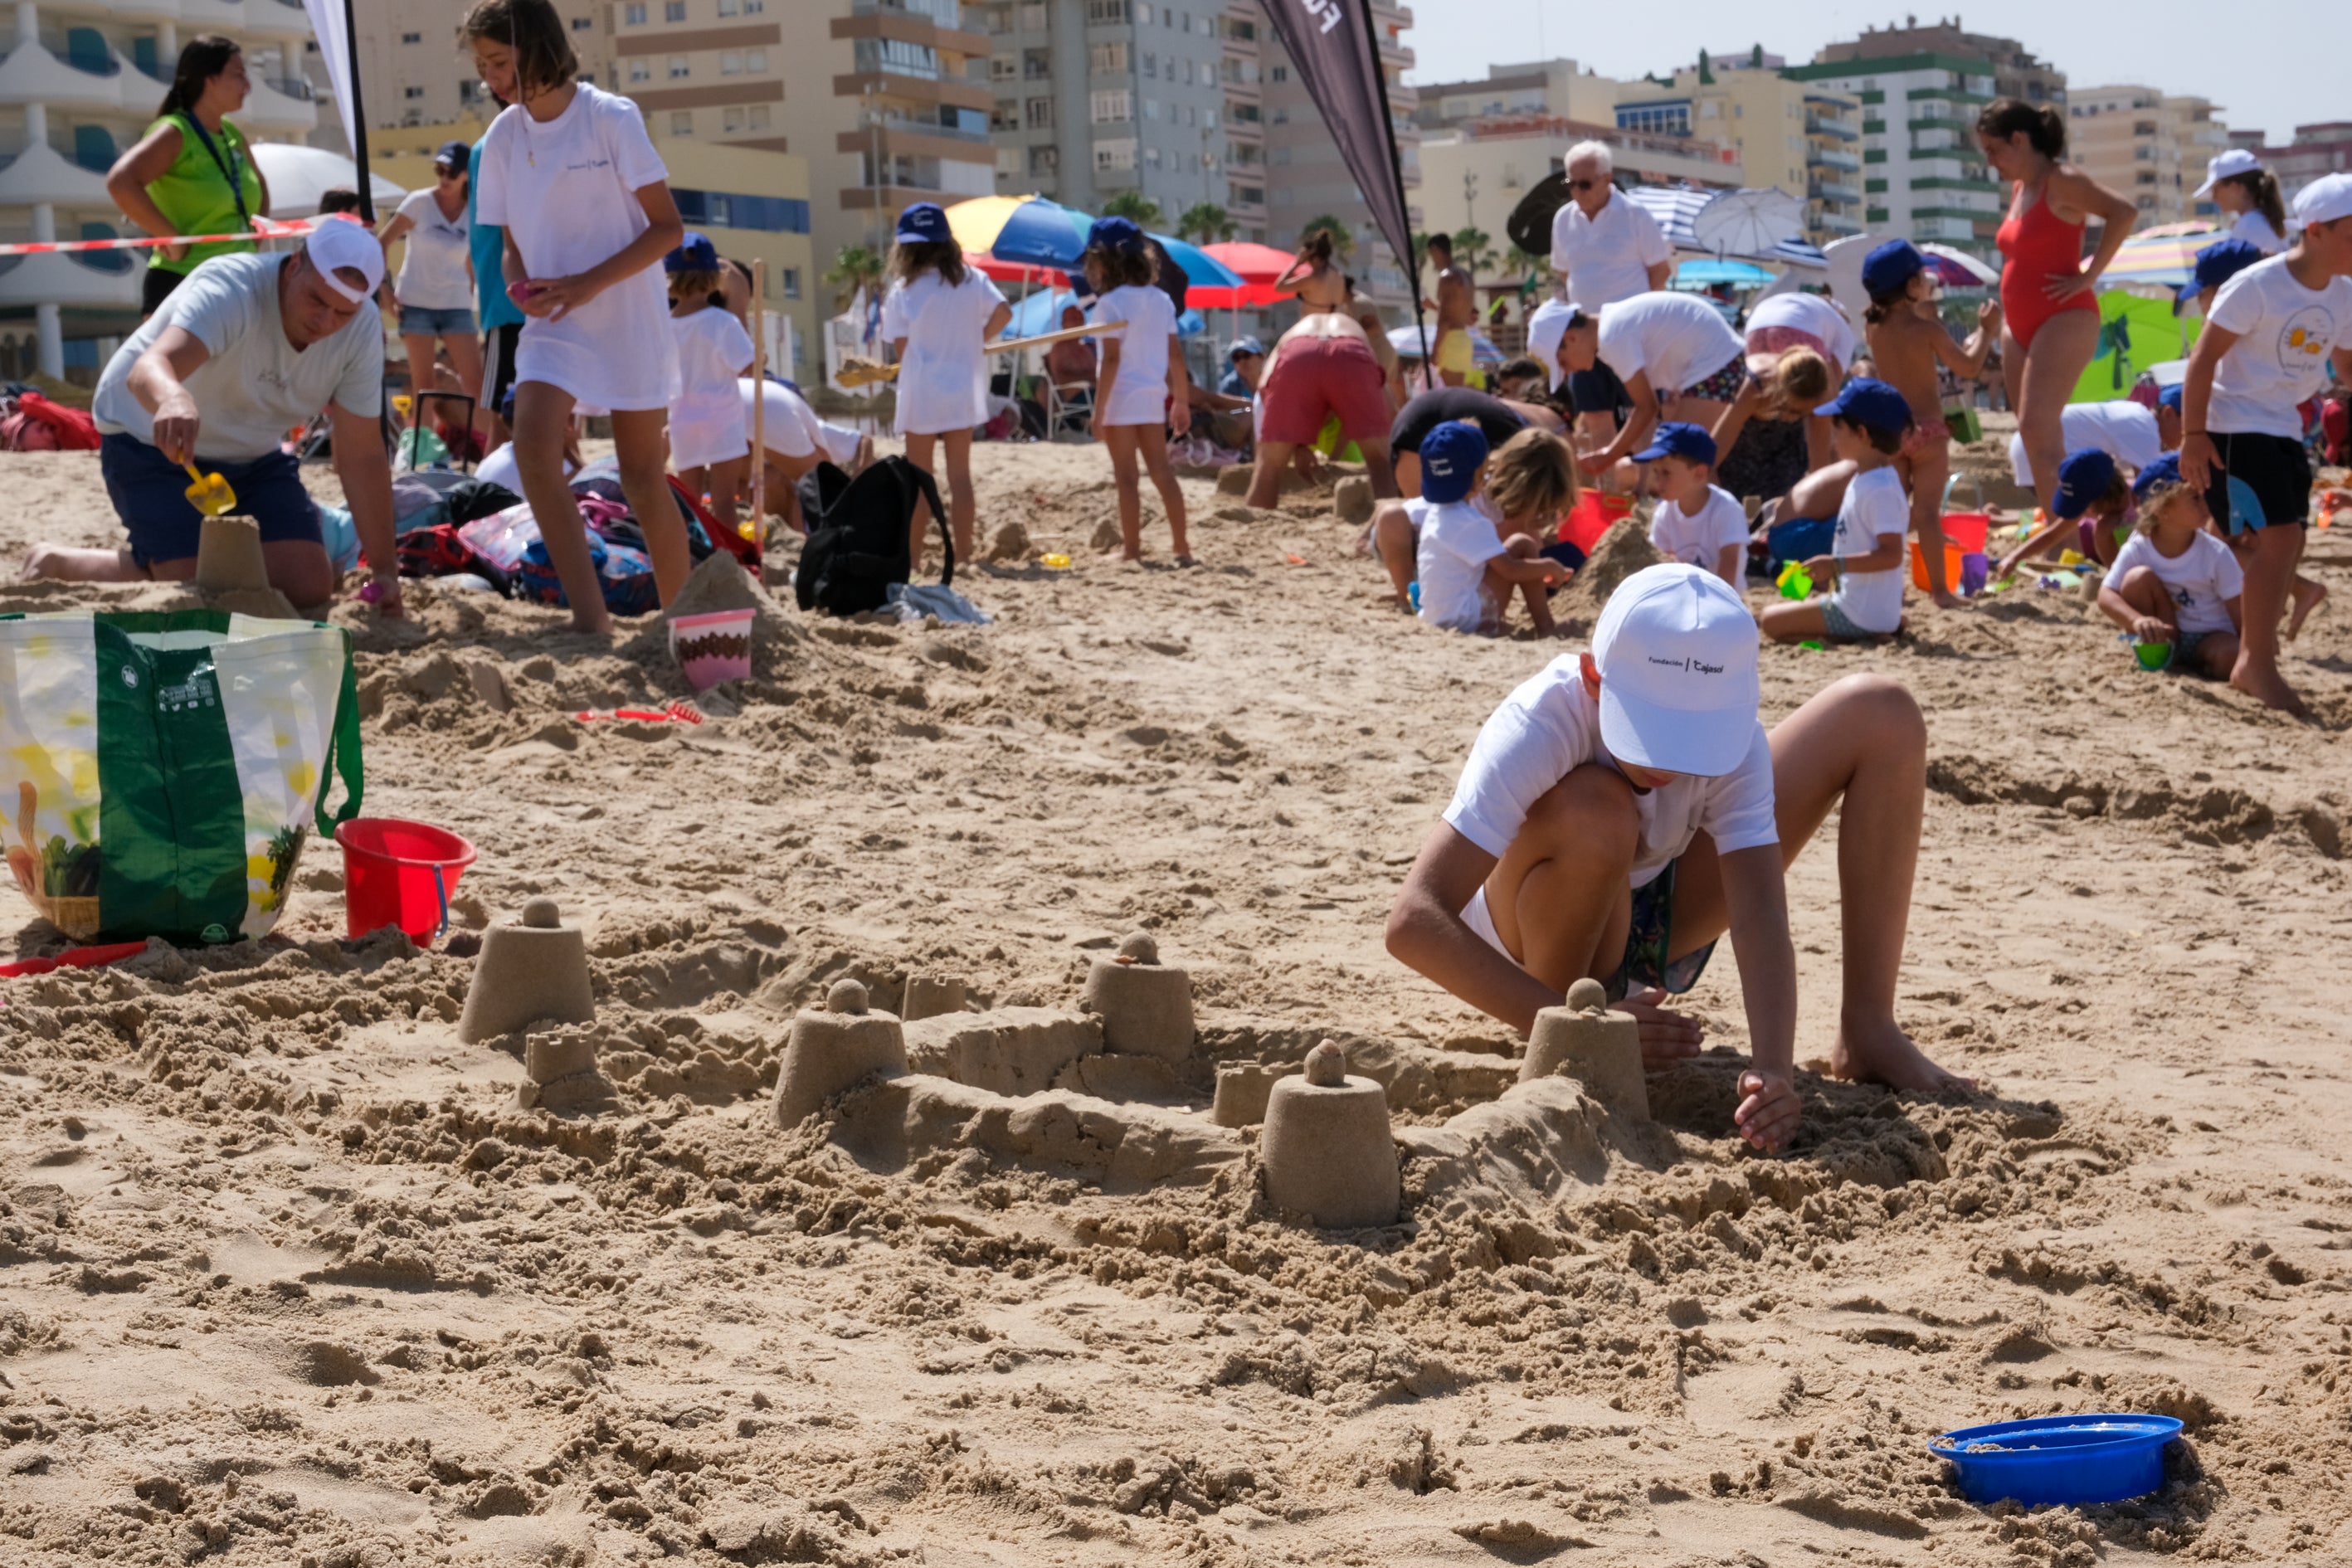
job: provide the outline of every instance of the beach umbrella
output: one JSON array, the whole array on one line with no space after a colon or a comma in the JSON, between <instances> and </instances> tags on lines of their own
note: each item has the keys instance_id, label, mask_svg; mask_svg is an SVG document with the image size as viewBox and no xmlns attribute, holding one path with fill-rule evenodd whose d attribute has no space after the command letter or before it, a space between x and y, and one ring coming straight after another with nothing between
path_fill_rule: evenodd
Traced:
<instances>
[{"instance_id":1,"label":"beach umbrella","mask_svg":"<svg viewBox=\"0 0 2352 1568\"><path fill-rule=\"evenodd\" d=\"M1696 217L1720 193L1689 186L1636 185L1622 192L1627 199L1643 207L1655 219L1671 247L1695 255L1715 255L1715 247L1700 242L1693 226ZM1822 251L1800 237L1780 241L1758 253L1725 252L1727 256L1769 265L1821 268L1826 265ZM1548 251L1549 240L1548 227L1542 242Z\"/></svg>"},{"instance_id":2,"label":"beach umbrella","mask_svg":"<svg viewBox=\"0 0 2352 1568\"><path fill-rule=\"evenodd\" d=\"M1706 258L1684 261L1676 268L1673 279L1674 288L1693 289L1726 284L1739 288L1757 287L1772 281L1775 275L1766 268L1748 262Z\"/></svg>"},{"instance_id":3,"label":"beach umbrella","mask_svg":"<svg viewBox=\"0 0 2352 1568\"><path fill-rule=\"evenodd\" d=\"M1093 220L1090 216L1034 195L1024 197L991 196L970 199L945 209L951 232L966 251L985 251L995 263L1046 268L1066 272L1076 266Z\"/></svg>"},{"instance_id":4,"label":"beach umbrella","mask_svg":"<svg viewBox=\"0 0 2352 1568\"><path fill-rule=\"evenodd\" d=\"M1917 247L1935 276L1947 286L1963 288L1997 286L2000 275L1998 268L1963 250L1934 242L1922 242Z\"/></svg>"},{"instance_id":5,"label":"beach umbrella","mask_svg":"<svg viewBox=\"0 0 2352 1568\"><path fill-rule=\"evenodd\" d=\"M2158 226L2127 237L2098 284L2103 290L2143 284L2154 289L2176 289L2193 277L2198 251L2227 237L2221 231L2201 222Z\"/></svg>"},{"instance_id":6,"label":"beach umbrella","mask_svg":"<svg viewBox=\"0 0 2352 1568\"><path fill-rule=\"evenodd\" d=\"M255 142L250 149L256 165L267 182L271 201L268 217L291 218L316 216L321 196L331 188L357 189L358 169L352 159L325 149L289 143ZM370 183L373 205L388 213L408 194L401 187L378 174L371 174Z\"/></svg>"},{"instance_id":7,"label":"beach umbrella","mask_svg":"<svg viewBox=\"0 0 2352 1568\"><path fill-rule=\"evenodd\" d=\"M1174 237L1154 234L1150 236L1186 276L1189 304L1224 307L1225 300L1202 297L1208 289L1233 290L1242 287L1243 278L1203 248Z\"/></svg>"},{"instance_id":8,"label":"beach umbrella","mask_svg":"<svg viewBox=\"0 0 2352 1568\"><path fill-rule=\"evenodd\" d=\"M1272 285L1296 260L1291 253L1251 242L1226 242L1201 247L1203 253L1234 273L1240 281L1235 286L1208 285L1196 289L1191 298L1203 307L1231 310L1264 308L1279 301Z\"/></svg>"},{"instance_id":9,"label":"beach umbrella","mask_svg":"<svg viewBox=\"0 0 2352 1568\"><path fill-rule=\"evenodd\" d=\"M1055 288L1066 288L1068 276L1058 269L1001 260L985 251L968 251L963 255L966 264L991 279L1001 282L1015 282L1026 285L1050 285Z\"/></svg>"},{"instance_id":10,"label":"beach umbrella","mask_svg":"<svg viewBox=\"0 0 2352 1568\"><path fill-rule=\"evenodd\" d=\"M1033 293L1013 306L1013 314L1003 335L1007 338L1026 338L1061 330L1063 310L1077 302L1075 295L1065 289Z\"/></svg>"},{"instance_id":11,"label":"beach umbrella","mask_svg":"<svg viewBox=\"0 0 2352 1568\"><path fill-rule=\"evenodd\" d=\"M1776 187L1745 187L1718 193L1692 216L1692 230L1699 246L1719 256L1763 256L1780 244L1803 237L1805 210L1798 198Z\"/></svg>"}]
</instances>

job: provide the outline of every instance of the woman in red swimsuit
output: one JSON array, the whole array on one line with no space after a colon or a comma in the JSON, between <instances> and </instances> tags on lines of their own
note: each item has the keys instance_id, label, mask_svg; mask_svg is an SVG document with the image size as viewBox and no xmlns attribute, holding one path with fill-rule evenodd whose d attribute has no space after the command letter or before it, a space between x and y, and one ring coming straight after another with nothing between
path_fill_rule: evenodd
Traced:
<instances>
[{"instance_id":1,"label":"woman in red swimsuit","mask_svg":"<svg viewBox=\"0 0 2352 1568\"><path fill-rule=\"evenodd\" d=\"M2137 214L2132 203L2063 161L2065 123L2056 110L2002 98L1987 106L1977 120L1977 136L1994 173L2015 185L2010 210L1995 237L2005 261L2000 281L2002 375L2043 507L2054 510L2058 467L2066 456L2060 416L2097 349L2100 321L2095 285L2129 233ZM2098 247L2086 267L2082 260L2083 229L2091 216L2104 223Z\"/></svg>"}]
</instances>

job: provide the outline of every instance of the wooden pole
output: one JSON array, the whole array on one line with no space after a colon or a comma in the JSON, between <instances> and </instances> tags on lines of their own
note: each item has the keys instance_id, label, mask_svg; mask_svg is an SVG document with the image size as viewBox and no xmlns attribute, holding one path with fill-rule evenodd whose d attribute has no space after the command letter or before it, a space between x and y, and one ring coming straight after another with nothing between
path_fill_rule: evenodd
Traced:
<instances>
[{"instance_id":1,"label":"wooden pole","mask_svg":"<svg viewBox=\"0 0 2352 1568\"><path fill-rule=\"evenodd\" d=\"M751 477L752 538L764 543L767 532L765 477L764 414L765 349L764 258L756 258L752 266L751 317L754 339Z\"/></svg>"}]
</instances>

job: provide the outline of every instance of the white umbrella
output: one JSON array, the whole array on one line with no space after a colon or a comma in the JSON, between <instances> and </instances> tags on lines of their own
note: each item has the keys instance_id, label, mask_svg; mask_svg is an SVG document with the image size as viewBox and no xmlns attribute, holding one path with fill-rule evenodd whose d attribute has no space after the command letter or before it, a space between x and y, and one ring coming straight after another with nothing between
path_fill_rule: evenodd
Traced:
<instances>
[{"instance_id":1,"label":"white umbrella","mask_svg":"<svg viewBox=\"0 0 2352 1568\"><path fill-rule=\"evenodd\" d=\"M321 197L328 191L338 187L357 190L357 167L352 159L324 149L295 144L265 142L252 144L251 153L268 183L271 202L268 216L283 219L316 216ZM407 193L380 174L371 174L372 191L381 222Z\"/></svg>"},{"instance_id":2,"label":"white umbrella","mask_svg":"<svg viewBox=\"0 0 2352 1568\"><path fill-rule=\"evenodd\" d=\"M1717 198L1717 193L1690 187L1639 184L1623 191L1627 200L1644 208L1658 224L1670 247L1678 253L1717 255L1717 247L1698 240L1694 229L1695 217ZM1753 253L1742 254L1727 249L1720 253L1776 267L1798 266L1817 269L1824 266L1823 252L1798 236L1777 242Z\"/></svg>"},{"instance_id":3,"label":"white umbrella","mask_svg":"<svg viewBox=\"0 0 2352 1568\"><path fill-rule=\"evenodd\" d=\"M1798 198L1776 187L1749 187L1724 192L1712 199L1692 217L1692 230L1700 246L1722 257L1763 255L1787 241L1801 238L1804 231L1804 209Z\"/></svg>"}]
</instances>

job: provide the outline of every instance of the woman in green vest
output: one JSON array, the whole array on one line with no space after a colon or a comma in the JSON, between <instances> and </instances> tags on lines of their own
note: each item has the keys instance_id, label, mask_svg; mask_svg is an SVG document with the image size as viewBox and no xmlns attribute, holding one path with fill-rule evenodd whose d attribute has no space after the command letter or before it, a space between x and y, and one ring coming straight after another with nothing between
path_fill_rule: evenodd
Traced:
<instances>
[{"instance_id":1,"label":"woman in green vest","mask_svg":"<svg viewBox=\"0 0 2352 1568\"><path fill-rule=\"evenodd\" d=\"M172 86L146 133L115 163L108 177L108 190L126 217L154 237L252 232L252 219L267 214L268 186L241 132L225 118L243 106L251 86L239 44L225 37L205 34L192 40L181 51ZM146 276L141 310L150 316L194 268L213 256L257 249L253 240L154 247Z\"/></svg>"}]
</instances>

